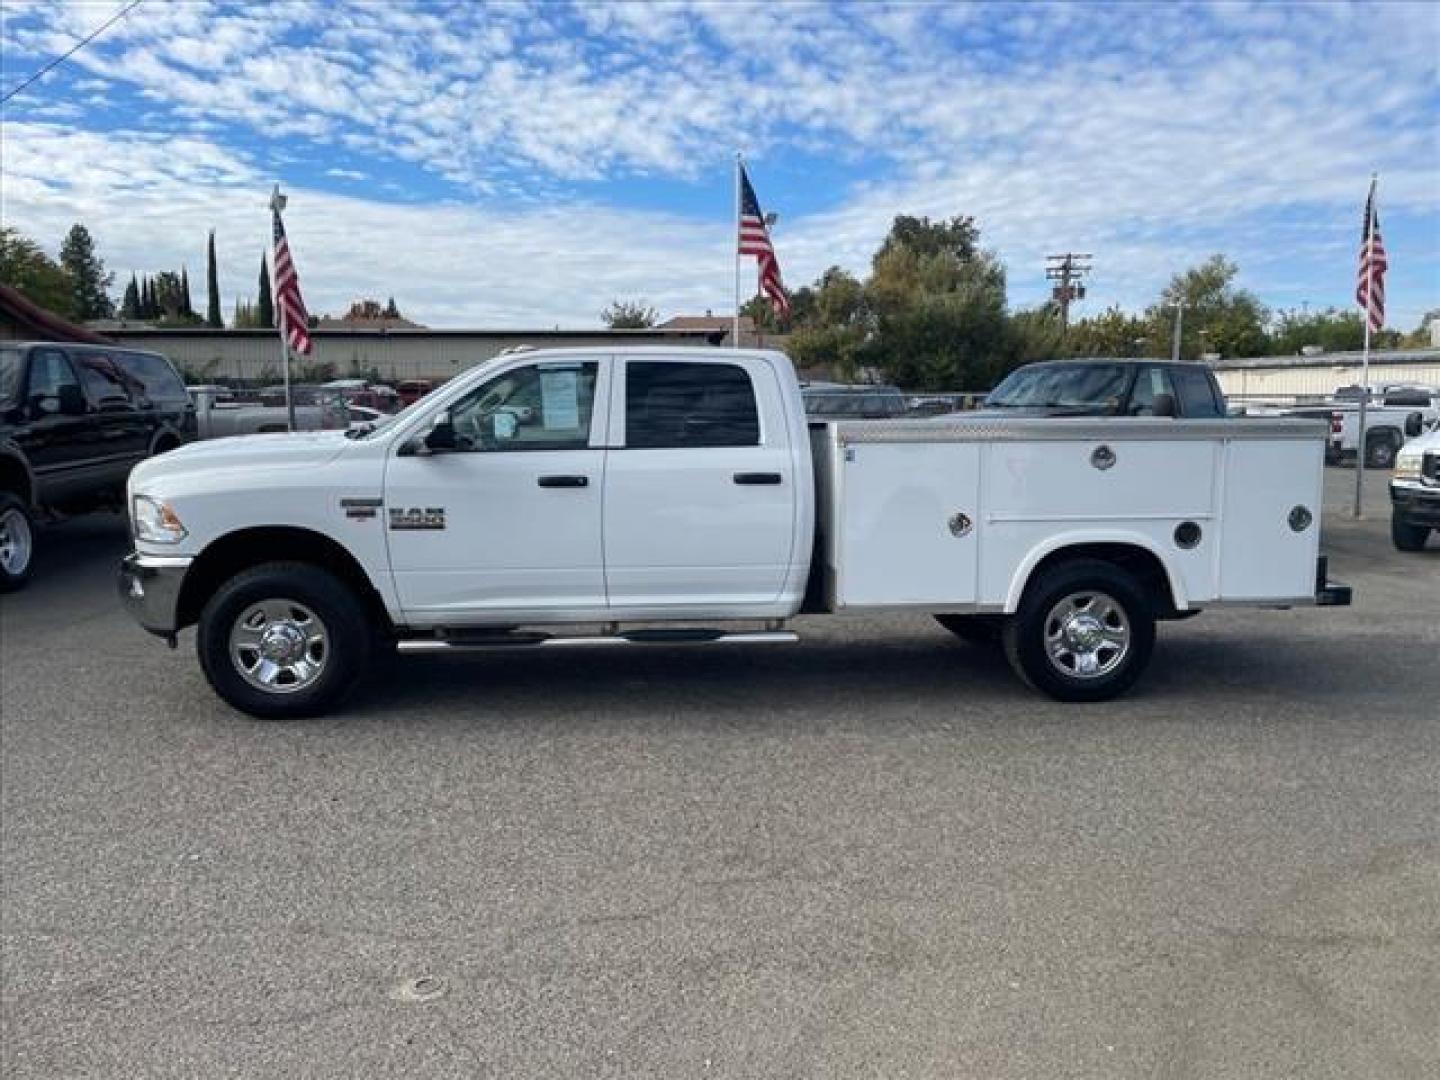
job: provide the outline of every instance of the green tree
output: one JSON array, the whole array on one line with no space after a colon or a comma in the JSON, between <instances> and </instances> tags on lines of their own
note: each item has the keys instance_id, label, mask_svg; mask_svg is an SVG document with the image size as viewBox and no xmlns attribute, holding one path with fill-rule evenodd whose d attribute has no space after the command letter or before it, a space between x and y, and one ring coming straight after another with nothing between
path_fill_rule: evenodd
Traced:
<instances>
[{"instance_id":1,"label":"green tree","mask_svg":"<svg viewBox=\"0 0 1440 1080\"><path fill-rule=\"evenodd\" d=\"M602 320L610 329L637 329L653 327L658 317L657 311L643 300L635 301L617 300L611 302L601 313Z\"/></svg>"},{"instance_id":2,"label":"green tree","mask_svg":"<svg viewBox=\"0 0 1440 1080\"><path fill-rule=\"evenodd\" d=\"M206 325L211 328L223 328L223 321L221 311L216 252L215 247L215 234L213 229L209 231L207 247L207 304Z\"/></svg>"},{"instance_id":3,"label":"green tree","mask_svg":"<svg viewBox=\"0 0 1440 1080\"><path fill-rule=\"evenodd\" d=\"M1440 307L1428 311L1422 316L1415 330L1404 336L1401 342L1402 347L1411 348L1431 348L1431 322L1440 319Z\"/></svg>"},{"instance_id":4,"label":"green tree","mask_svg":"<svg viewBox=\"0 0 1440 1080\"><path fill-rule=\"evenodd\" d=\"M1117 306L1111 306L1102 313L1072 322L1066 336L1066 348L1069 355L1121 358L1156 354L1153 348L1152 326L1143 319L1128 315Z\"/></svg>"},{"instance_id":5,"label":"green tree","mask_svg":"<svg viewBox=\"0 0 1440 1080\"><path fill-rule=\"evenodd\" d=\"M1312 312L1288 310L1279 313L1270 329L1269 354L1274 355L1299 355L1306 346L1316 346L1327 352L1358 350L1364 346L1364 327L1359 310L1338 311L1332 307L1321 311Z\"/></svg>"},{"instance_id":6,"label":"green tree","mask_svg":"<svg viewBox=\"0 0 1440 1080\"><path fill-rule=\"evenodd\" d=\"M786 345L786 350L796 367L813 377L851 381L858 376L865 332L857 327L811 325L801 327L793 332Z\"/></svg>"},{"instance_id":7,"label":"green tree","mask_svg":"<svg viewBox=\"0 0 1440 1080\"><path fill-rule=\"evenodd\" d=\"M182 318L190 319L195 317L188 278L188 268L182 265L179 289L179 313Z\"/></svg>"},{"instance_id":8,"label":"green tree","mask_svg":"<svg viewBox=\"0 0 1440 1080\"><path fill-rule=\"evenodd\" d=\"M1061 358L1069 353L1066 330L1062 322L1058 305L1048 302L1036 308L1018 311L1009 318L1007 326L1008 345L1006 352L1007 366Z\"/></svg>"},{"instance_id":9,"label":"green tree","mask_svg":"<svg viewBox=\"0 0 1440 1080\"><path fill-rule=\"evenodd\" d=\"M863 321L871 331L857 357L863 365L882 368L890 380L908 389L966 389L987 387L1009 367L1012 343L1007 329L1005 272L996 255L978 249L979 233L971 218L960 216L941 222L899 216L872 262L872 272L864 287ZM844 300L846 292L837 288L837 297Z\"/></svg>"},{"instance_id":10,"label":"green tree","mask_svg":"<svg viewBox=\"0 0 1440 1080\"><path fill-rule=\"evenodd\" d=\"M16 289L36 304L66 318L75 318L80 315L75 306L75 292L72 280L64 267L45 253L38 244L11 228L0 226L0 281Z\"/></svg>"},{"instance_id":11,"label":"green tree","mask_svg":"<svg viewBox=\"0 0 1440 1080\"><path fill-rule=\"evenodd\" d=\"M120 312L120 317L125 320L137 320L141 319L140 308L140 297L139 288L136 276L132 273L131 278L124 290Z\"/></svg>"},{"instance_id":12,"label":"green tree","mask_svg":"<svg viewBox=\"0 0 1440 1080\"><path fill-rule=\"evenodd\" d=\"M902 247L918 256L948 255L956 262L966 262L976 255L980 232L971 216L956 216L948 220L933 221L928 217L897 215L894 219L889 233L875 257L876 262L897 247Z\"/></svg>"},{"instance_id":13,"label":"green tree","mask_svg":"<svg viewBox=\"0 0 1440 1080\"><path fill-rule=\"evenodd\" d=\"M85 226L77 222L71 228L61 244L59 261L70 278L73 298L72 309L76 317L82 320L110 318L114 313L114 305L107 292L115 276L107 272L103 262L96 253L93 238Z\"/></svg>"},{"instance_id":14,"label":"green tree","mask_svg":"<svg viewBox=\"0 0 1440 1080\"><path fill-rule=\"evenodd\" d=\"M1174 276L1157 302L1146 311L1152 343L1169 343L1177 305L1183 305L1181 355L1183 359L1196 359L1203 353L1215 353L1228 357L1266 355L1269 343L1265 328L1270 314L1253 294L1234 285L1239 268L1226 257L1217 254L1199 265ZM1168 354L1168 345L1159 351Z\"/></svg>"},{"instance_id":15,"label":"green tree","mask_svg":"<svg viewBox=\"0 0 1440 1080\"><path fill-rule=\"evenodd\" d=\"M267 261L266 256L262 253L259 276L259 294L257 300L257 317L259 326L265 328L275 328L275 315Z\"/></svg>"}]
</instances>

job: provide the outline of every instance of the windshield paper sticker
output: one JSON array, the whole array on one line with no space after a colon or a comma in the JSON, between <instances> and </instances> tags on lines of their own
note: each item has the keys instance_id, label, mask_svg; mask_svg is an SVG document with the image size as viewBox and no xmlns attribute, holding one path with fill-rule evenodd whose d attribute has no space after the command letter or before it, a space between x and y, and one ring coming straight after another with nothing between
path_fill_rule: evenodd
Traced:
<instances>
[{"instance_id":1,"label":"windshield paper sticker","mask_svg":"<svg viewBox=\"0 0 1440 1080\"><path fill-rule=\"evenodd\" d=\"M572 370L541 370L540 375L542 398L542 426L547 431L573 431L579 429L579 398L578 371Z\"/></svg>"}]
</instances>

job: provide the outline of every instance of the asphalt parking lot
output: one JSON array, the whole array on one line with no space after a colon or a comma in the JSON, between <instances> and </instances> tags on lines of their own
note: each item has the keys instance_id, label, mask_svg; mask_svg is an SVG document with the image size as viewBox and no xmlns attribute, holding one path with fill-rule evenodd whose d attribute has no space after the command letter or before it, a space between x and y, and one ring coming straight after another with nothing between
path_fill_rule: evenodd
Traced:
<instances>
[{"instance_id":1,"label":"asphalt parking lot","mask_svg":"<svg viewBox=\"0 0 1440 1080\"><path fill-rule=\"evenodd\" d=\"M1125 701L1077 709L1032 696L991 652L962 645L923 617L800 621L807 643L795 648L413 658L371 681L340 717L291 725L259 724L223 707L203 683L189 633L172 653L121 614L111 580L127 541L119 518L80 519L52 530L30 590L0 601L3 1072L7 1077L515 1076L914 1077L1435 1077L1440 1061L1440 543L1415 556L1391 549L1382 476L1371 476L1366 521L1344 519L1353 472L1328 470L1326 531L1333 575L1356 586L1353 609L1217 612L1163 628L1152 672Z\"/></svg>"}]
</instances>

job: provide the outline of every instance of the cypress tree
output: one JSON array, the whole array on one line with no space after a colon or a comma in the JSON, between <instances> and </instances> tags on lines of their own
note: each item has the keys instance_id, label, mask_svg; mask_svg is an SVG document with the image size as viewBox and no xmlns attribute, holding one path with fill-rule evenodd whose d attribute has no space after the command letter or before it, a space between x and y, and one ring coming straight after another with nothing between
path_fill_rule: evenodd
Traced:
<instances>
[{"instance_id":1,"label":"cypress tree","mask_svg":"<svg viewBox=\"0 0 1440 1080\"><path fill-rule=\"evenodd\" d=\"M120 313L121 319L136 320L141 319L140 310L140 299L139 288L136 276L132 272L132 276L124 291Z\"/></svg>"},{"instance_id":2,"label":"cypress tree","mask_svg":"<svg viewBox=\"0 0 1440 1080\"><path fill-rule=\"evenodd\" d=\"M184 318L194 318L194 313L188 280L188 270L182 263L182 272L180 280L180 294L177 304L178 314Z\"/></svg>"},{"instance_id":3,"label":"cypress tree","mask_svg":"<svg viewBox=\"0 0 1440 1080\"><path fill-rule=\"evenodd\" d=\"M266 257L262 252L259 279L258 315L258 326L265 328L275 328L275 323L273 301Z\"/></svg>"},{"instance_id":4,"label":"cypress tree","mask_svg":"<svg viewBox=\"0 0 1440 1080\"><path fill-rule=\"evenodd\" d=\"M214 229L209 232L207 255L207 307L206 326L213 328L222 328L224 324L221 316Z\"/></svg>"},{"instance_id":5,"label":"cypress tree","mask_svg":"<svg viewBox=\"0 0 1440 1080\"><path fill-rule=\"evenodd\" d=\"M140 288L140 303L139 308L141 320L149 320L154 318L154 309L153 294L148 276L142 276Z\"/></svg>"}]
</instances>

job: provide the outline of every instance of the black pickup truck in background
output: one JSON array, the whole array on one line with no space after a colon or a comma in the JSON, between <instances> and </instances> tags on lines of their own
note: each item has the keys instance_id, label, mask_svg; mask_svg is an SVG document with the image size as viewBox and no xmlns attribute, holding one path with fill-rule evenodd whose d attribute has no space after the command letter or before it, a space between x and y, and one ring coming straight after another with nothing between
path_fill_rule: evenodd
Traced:
<instances>
[{"instance_id":1,"label":"black pickup truck in background","mask_svg":"<svg viewBox=\"0 0 1440 1080\"><path fill-rule=\"evenodd\" d=\"M1225 398L1212 371L1203 364L1151 359L1087 359L1035 362L1012 371L985 399L981 410L1000 412L1010 416L1130 416L1198 418L1219 418L1228 414Z\"/></svg>"},{"instance_id":2,"label":"black pickup truck in background","mask_svg":"<svg viewBox=\"0 0 1440 1080\"><path fill-rule=\"evenodd\" d=\"M37 518L43 515L68 515L107 506L122 510L125 482L132 467L145 458L174 448L196 436L195 411L182 381L165 356L115 347L51 342L0 342L0 592L13 591L27 581L34 556Z\"/></svg>"}]
</instances>

